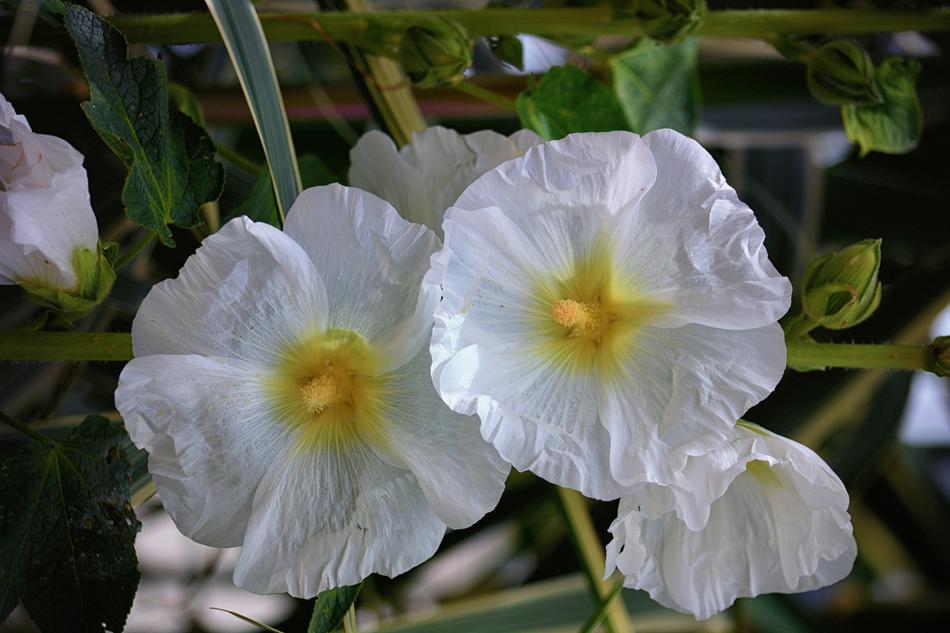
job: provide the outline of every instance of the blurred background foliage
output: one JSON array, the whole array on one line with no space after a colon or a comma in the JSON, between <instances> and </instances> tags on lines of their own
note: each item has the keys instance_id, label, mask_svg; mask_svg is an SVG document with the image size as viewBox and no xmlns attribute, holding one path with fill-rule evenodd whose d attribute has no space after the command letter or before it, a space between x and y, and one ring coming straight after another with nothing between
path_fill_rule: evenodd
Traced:
<instances>
[{"instance_id":1,"label":"blurred background foliage","mask_svg":"<svg viewBox=\"0 0 950 633\"><path fill-rule=\"evenodd\" d=\"M919 147L903 155L870 154L862 158L845 137L838 109L817 102L808 91L804 69L759 40L697 39L685 44L696 51L698 74L653 67L659 75L684 84L692 106L685 123L718 160L730 182L756 213L765 230L771 260L795 282L811 257L866 238L883 238L881 307L870 320L844 332L818 331L818 340L919 343L950 331L950 75L950 33L904 33L859 37L875 61L896 55L918 59L922 67L916 87L925 119ZM638 632L719 631L786 633L950 630L950 395L946 378L898 372L835 370L802 374L789 371L775 393L745 417L815 448L848 486L860 556L850 577L835 586L808 594L740 600L729 612L702 623L659 607L640 591L621 593ZM450 533L435 558L396 580L374 577L365 583L356 613L360 631L494 633L576 631L594 608L552 487L531 475L513 472L499 507L471 529ZM285 631L305 630L312 605L283 596L259 597L234 589L229 578L236 552L201 547L180 536L155 497L137 506L144 525L136 543L143 578L126 631L252 631L251 625L208 607L236 610ZM38 132L64 137L83 153L103 239L132 245L144 232L125 217L120 197L126 170L93 130L78 104L89 97L74 49L65 32L39 20L22 48L4 52L0 89ZM313 41L271 44L298 155L307 155L304 185L345 180L349 149L362 132L380 126L359 71L355 77L339 44L316 37ZM219 203L221 217L246 212L264 156L244 98L223 45L133 46L133 53L162 57L171 80L193 91L214 140L247 160L223 160L227 178ZM91 411L115 417L113 392L122 363L0 363L0 408L53 434L64 434ZM611 62L601 53L625 46L613 38L567 43L574 50L532 37L522 37L525 73L499 61L486 40L477 41L467 81L513 102L549 66L570 63L608 81ZM82 331L128 331L137 306L155 282L175 275L207 230L172 228L175 250L154 242L120 275L108 300L77 324ZM516 112L450 87L414 90L426 122L466 132L489 128L508 134L521 126ZM755 0L714 0L709 8L926 7L940 2L887 1L846 3ZM201 1L89 0L89 7L102 14L205 11ZM0 329L11 329L29 320L36 310L15 287L0 287ZM378 0L372 7L481 6L480 0ZM592 517L602 539L616 513L615 503L591 503ZM315 3L302 0L257 2L259 11L315 10ZM144 455L132 454L136 470L134 502L143 502L146 478ZM28 618L18 610L0 631L32 631ZM11 455L20 439L0 428L0 455ZM0 38L7 44L14 14L0 11ZM664 114L645 108L646 125ZM560 0L543 5L583 4L583 0Z\"/></svg>"}]
</instances>

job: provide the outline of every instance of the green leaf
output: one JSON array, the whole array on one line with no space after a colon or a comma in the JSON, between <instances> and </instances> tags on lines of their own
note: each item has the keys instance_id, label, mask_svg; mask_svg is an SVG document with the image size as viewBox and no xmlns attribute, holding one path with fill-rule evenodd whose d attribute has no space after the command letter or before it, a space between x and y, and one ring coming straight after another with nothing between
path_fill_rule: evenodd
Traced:
<instances>
[{"instance_id":1,"label":"green leaf","mask_svg":"<svg viewBox=\"0 0 950 633\"><path fill-rule=\"evenodd\" d=\"M324 591L317 596L309 625L306 633L329 633L337 628L351 606L356 600L362 585L358 584Z\"/></svg>"},{"instance_id":2,"label":"green leaf","mask_svg":"<svg viewBox=\"0 0 950 633\"><path fill-rule=\"evenodd\" d=\"M129 503L130 466L121 447L128 437L120 423L91 415L62 443L35 440L25 445L16 456L0 462L0 590L0 622L20 600L43 633L122 631L140 578L133 544L140 525Z\"/></svg>"},{"instance_id":3,"label":"green leaf","mask_svg":"<svg viewBox=\"0 0 950 633\"><path fill-rule=\"evenodd\" d=\"M492 53L498 60L519 70L524 70L524 63L523 46L521 41L517 36L511 35L501 35L499 36L491 36L487 38L488 45Z\"/></svg>"},{"instance_id":4,"label":"green leaf","mask_svg":"<svg viewBox=\"0 0 950 633\"><path fill-rule=\"evenodd\" d=\"M184 85L174 82L168 82L168 91L171 101L181 112L185 114L194 122L203 127L205 126L205 122L203 110L196 96Z\"/></svg>"},{"instance_id":5,"label":"green leaf","mask_svg":"<svg viewBox=\"0 0 950 633\"><path fill-rule=\"evenodd\" d=\"M90 89L91 100L82 106L92 125L109 146L125 163L130 170L121 196L129 217L140 225L155 230L163 244L174 246L168 224L191 228L199 222L198 211L201 204L218 199L223 185L223 169L215 160L215 146L203 129L169 103L164 66L162 62L144 58L127 59L127 45L122 35L107 22L83 7L68 5L64 22L76 46Z\"/></svg>"},{"instance_id":6,"label":"green leaf","mask_svg":"<svg viewBox=\"0 0 950 633\"><path fill-rule=\"evenodd\" d=\"M692 134L698 123L700 112L701 96L697 66L697 45L695 39L689 38L676 45L659 45L649 40L641 40L637 45L613 58L610 63L613 79L614 90L626 116L627 122L632 130L641 134L657 129L671 128L686 134Z\"/></svg>"},{"instance_id":7,"label":"green leaf","mask_svg":"<svg viewBox=\"0 0 950 633\"><path fill-rule=\"evenodd\" d=\"M205 0L225 44L242 87L264 149L277 198L279 218L284 217L303 187L290 129L269 48L256 12L251 0Z\"/></svg>"},{"instance_id":8,"label":"green leaf","mask_svg":"<svg viewBox=\"0 0 950 633\"><path fill-rule=\"evenodd\" d=\"M255 221L265 222L279 228L281 224L273 189L272 179L266 168L258 176L248 198L226 218L225 222L237 217L244 215ZM323 185L338 181L337 177L333 174L317 156L310 154L301 156L299 163L304 188Z\"/></svg>"},{"instance_id":9,"label":"green leaf","mask_svg":"<svg viewBox=\"0 0 950 633\"><path fill-rule=\"evenodd\" d=\"M550 140L560 138L570 133L627 129L627 125L622 108L611 90L591 75L575 66L568 65L551 68L538 83L522 92L517 98L517 109L523 126Z\"/></svg>"},{"instance_id":10,"label":"green leaf","mask_svg":"<svg viewBox=\"0 0 950 633\"><path fill-rule=\"evenodd\" d=\"M922 112L915 90L915 82L920 70L919 61L892 58L886 60L875 69L874 80L877 88L883 99L883 103L844 106L841 111L846 133L850 140L859 144L861 157L872 151L896 154L906 153L915 148L922 132L923 122Z\"/></svg>"}]
</instances>

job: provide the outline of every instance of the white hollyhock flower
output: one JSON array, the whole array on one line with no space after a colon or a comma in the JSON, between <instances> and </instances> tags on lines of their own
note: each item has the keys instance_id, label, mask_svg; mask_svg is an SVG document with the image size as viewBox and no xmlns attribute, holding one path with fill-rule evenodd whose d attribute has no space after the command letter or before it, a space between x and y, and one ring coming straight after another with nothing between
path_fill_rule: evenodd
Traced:
<instances>
[{"instance_id":1,"label":"white hollyhock flower","mask_svg":"<svg viewBox=\"0 0 950 633\"><path fill-rule=\"evenodd\" d=\"M78 251L84 249L94 254L98 252L98 227L90 202L86 172L82 166L83 156L64 140L53 136L33 133L24 115L17 114L10 103L0 94L0 284L22 284L57 291L79 291L79 283L75 258Z\"/></svg>"},{"instance_id":2,"label":"white hollyhock flower","mask_svg":"<svg viewBox=\"0 0 950 633\"><path fill-rule=\"evenodd\" d=\"M757 219L726 182L712 157L694 141L668 129L641 137L625 132L577 134L530 149L524 157L505 163L473 183L445 215L445 248L439 255L444 297L436 312L432 346L434 384L447 404L458 412L480 415L482 433L513 466L598 499L618 498L631 485L644 481L674 482L688 455L705 453L726 439L737 417L772 391L786 367L783 334L776 321L789 308L791 284L769 263Z\"/></svg>"},{"instance_id":3,"label":"white hollyhock flower","mask_svg":"<svg viewBox=\"0 0 950 633\"><path fill-rule=\"evenodd\" d=\"M181 531L198 542L217 547L244 546L233 577L238 586L260 593L286 592L308 598L327 588L355 584L374 572L394 577L433 555L447 527L468 527L496 505L509 470L471 420L449 411L436 395L428 375L430 357L426 347L438 288L422 281L439 240L427 228L404 221L388 203L360 190L335 185L304 190L288 213L284 231L243 218L234 219L209 238L186 263L178 278L155 285L136 314L132 330L135 356L120 377L115 401L136 444L149 450L149 468L163 502Z\"/></svg>"},{"instance_id":4,"label":"white hollyhock flower","mask_svg":"<svg viewBox=\"0 0 950 633\"><path fill-rule=\"evenodd\" d=\"M388 201L408 220L428 226L441 237L443 216L446 210L471 183L484 174L504 162L522 156L529 148L544 141L541 137L528 130L521 130L508 137L486 130L464 135L438 125L413 134L412 143L398 150L390 137L378 131L372 131L363 135L351 151L350 185L369 191Z\"/></svg>"},{"instance_id":5,"label":"white hollyhock flower","mask_svg":"<svg viewBox=\"0 0 950 633\"><path fill-rule=\"evenodd\" d=\"M618 517L610 528L613 538L607 548L607 575L617 568L625 577L625 586L647 590L652 598L665 606L704 619L729 607L737 598L775 592L789 593L813 590L839 581L849 574L857 553L848 511L848 493L840 480L816 454L800 444L741 421L726 444L708 455L689 458L683 475L693 482L693 494L687 488L674 491L651 483L636 487L632 496L621 499ZM700 516L695 515L697 496L702 498Z\"/></svg>"}]
</instances>

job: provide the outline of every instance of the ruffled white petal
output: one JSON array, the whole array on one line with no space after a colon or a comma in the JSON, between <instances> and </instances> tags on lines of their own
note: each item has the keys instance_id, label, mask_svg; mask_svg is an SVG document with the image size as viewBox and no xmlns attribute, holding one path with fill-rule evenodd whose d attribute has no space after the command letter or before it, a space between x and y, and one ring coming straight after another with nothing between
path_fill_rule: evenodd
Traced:
<instances>
[{"instance_id":1,"label":"ruffled white petal","mask_svg":"<svg viewBox=\"0 0 950 633\"><path fill-rule=\"evenodd\" d=\"M414 134L412 143L398 151L391 138L380 132L373 131L363 135L351 151L350 184L373 193L390 202L407 220L428 226L441 237L444 212L473 181L501 163L520 156L531 146L541 143L543 139L530 131L522 130L509 137L488 130L466 135L441 127L433 127Z\"/></svg>"},{"instance_id":2,"label":"ruffled white petal","mask_svg":"<svg viewBox=\"0 0 950 633\"><path fill-rule=\"evenodd\" d=\"M132 332L134 353L137 357L152 354L195 354L235 358L263 364L274 361L286 345L326 326L328 309L326 290L309 257L293 239L271 226L241 217L229 222L213 235L187 260L178 277L158 284L147 295L133 321Z\"/></svg>"},{"instance_id":3,"label":"ruffled white petal","mask_svg":"<svg viewBox=\"0 0 950 633\"><path fill-rule=\"evenodd\" d=\"M575 134L531 148L523 158L510 161L487 173L468 187L455 203L454 208L474 210L498 207L513 221L529 231L538 217L559 211L615 215L635 208L657 177L656 164L648 147L637 135L625 132Z\"/></svg>"},{"instance_id":4,"label":"ruffled white petal","mask_svg":"<svg viewBox=\"0 0 950 633\"><path fill-rule=\"evenodd\" d=\"M154 355L134 359L123 369L115 396L116 405L135 444L149 452L149 470L165 507L182 533L203 544L219 547L233 547L241 544L249 516L254 492L267 469L287 443L287 426L274 417L259 387L265 374L259 367L240 360L184 355Z\"/></svg>"},{"instance_id":5,"label":"ruffled white petal","mask_svg":"<svg viewBox=\"0 0 950 633\"><path fill-rule=\"evenodd\" d=\"M737 419L774 390L785 370L786 350L782 328L776 323L756 329L737 331L690 325L672 329L644 327L622 361L624 369L611 379L598 385L600 396L598 407L601 422L611 435L610 464L613 476L622 487L645 481L676 482L689 455L701 455L720 445L729 437Z\"/></svg>"},{"instance_id":6,"label":"ruffled white petal","mask_svg":"<svg viewBox=\"0 0 950 633\"><path fill-rule=\"evenodd\" d=\"M423 349L414 359L391 375L390 390L392 394L386 425L391 450L399 464L412 471L422 489L427 501L441 521L453 529L467 528L496 506L501 496L510 467L498 454L494 447L480 436L478 419L453 412L440 400L428 375L431 359L427 349Z\"/></svg>"},{"instance_id":7,"label":"ruffled white petal","mask_svg":"<svg viewBox=\"0 0 950 633\"><path fill-rule=\"evenodd\" d=\"M393 467L366 445L358 445L342 453L312 450L296 451L292 448L277 458L258 488L242 551L234 573L234 584L257 593L287 592L296 597L309 598L329 588L356 584L375 572L394 578L434 555L445 532L445 525L434 513L413 474L407 470Z\"/></svg>"},{"instance_id":8,"label":"ruffled white petal","mask_svg":"<svg viewBox=\"0 0 950 633\"><path fill-rule=\"evenodd\" d=\"M656 163L656 179L636 211L624 215L618 228L617 253L618 267L635 279L643 292L667 301L674 307L667 317L670 326L692 323L727 329L750 329L773 323L789 309L792 285L770 263L764 244L764 234L753 213L726 182L713 158L695 141L672 130L659 130L642 137Z\"/></svg>"},{"instance_id":9,"label":"ruffled white petal","mask_svg":"<svg viewBox=\"0 0 950 633\"><path fill-rule=\"evenodd\" d=\"M33 133L24 117L16 114L11 105L0 94L0 125L11 144L0 143L0 284L25 283L58 290L75 290L79 284L72 257L78 248L97 252L98 227L90 202L86 172L82 166L83 156L62 139Z\"/></svg>"},{"instance_id":10,"label":"ruffled white petal","mask_svg":"<svg viewBox=\"0 0 950 633\"><path fill-rule=\"evenodd\" d=\"M429 229L402 219L388 202L364 191L339 185L309 188L301 193L288 213L284 231L304 248L324 281L329 302L327 327L355 331L375 347L384 358L386 371L397 368L414 357L429 335L432 311L439 299L439 288L434 282L423 283L431 255L439 248L439 241Z\"/></svg>"},{"instance_id":11,"label":"ruffled white petal","mask_svg":"<svg viewBox=\"0 0 950 633\"><path fill-rule=\"evenodd\" d=\"M674 494L651 494L644 485L634 496L622 499L620 513L610 529L614 537L607 549L607 574L617 567L625 576L625 586L643 589L663 605L705 619L731 605L736 598L775 592L802 592L837 582L849 573L857 553L847 508L849 498L841 482L821 459L805 447L760 429L753 430L738 426L729 444L722 451L699 458L687 468L687 475L698 487L708 486L702 477L711 475L713 489L728 481L728 486L710 504L704 525L692 530L680 517L680 506L690 495L686 488Z\"/></svg>"}]
</instances>

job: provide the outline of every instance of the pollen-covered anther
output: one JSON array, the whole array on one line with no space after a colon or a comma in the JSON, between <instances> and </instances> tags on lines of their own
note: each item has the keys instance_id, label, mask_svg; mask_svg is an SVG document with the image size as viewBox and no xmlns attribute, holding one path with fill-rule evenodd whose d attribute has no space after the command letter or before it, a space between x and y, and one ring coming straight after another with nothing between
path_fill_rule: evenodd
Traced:
<instances>
[{"instance_id":1,"label":"pollen-covered anther","mask_svg":"<svg viewBox=\"0 0 950 633\"><path fill-rule=\"evenodd\" d=\"M329 406L341 401L344 396L344 390L338 379L331 374L322 374L308 380L300 389L300 394L305 408L311 413L320 414Z\"/></svg>"},{"instance_id":2,"label":"pollen-covered anther","mask_svg":"<svg viewBox=\"0 0 950 633\"><path fill-rule=\"evenodd\" d=\"M577 333L587 333L597 330L601 324L601 311L599 307L590 303L580 302L570 299L562 299L555 303L552 310L553 317L559 324Z\"/></svg>"}]
</instances>

